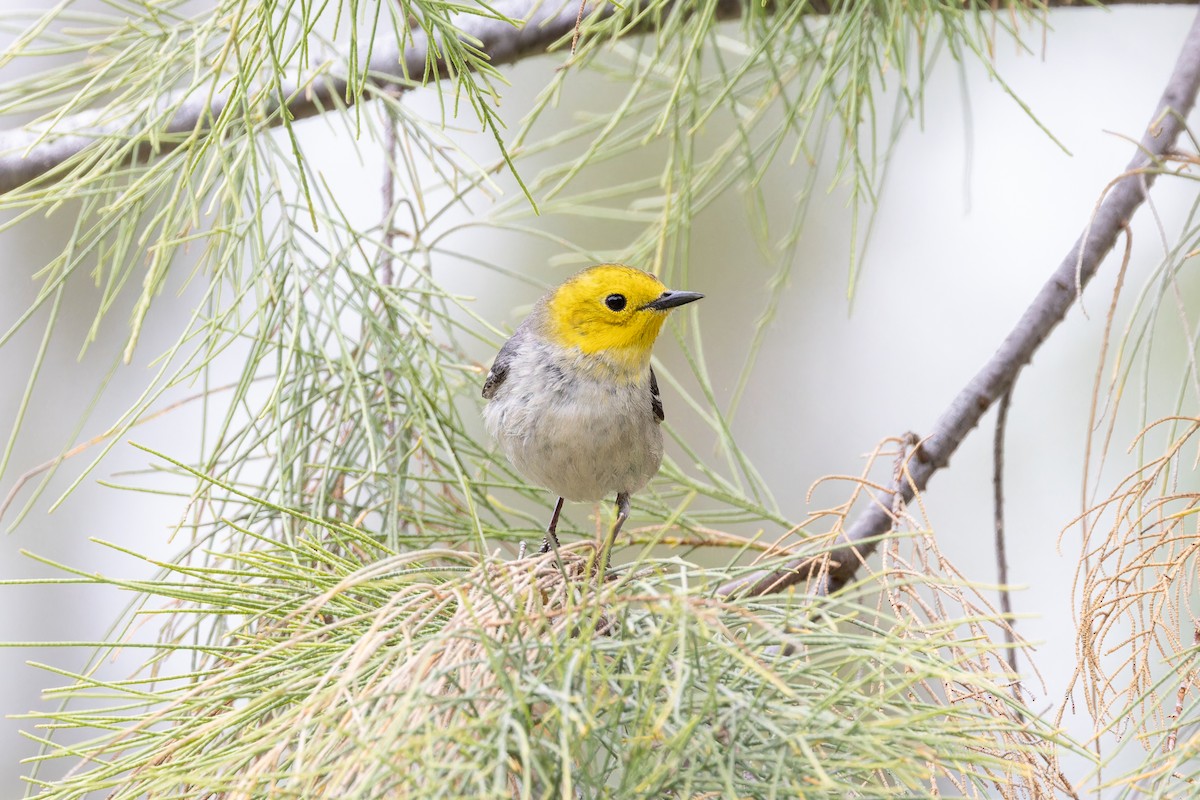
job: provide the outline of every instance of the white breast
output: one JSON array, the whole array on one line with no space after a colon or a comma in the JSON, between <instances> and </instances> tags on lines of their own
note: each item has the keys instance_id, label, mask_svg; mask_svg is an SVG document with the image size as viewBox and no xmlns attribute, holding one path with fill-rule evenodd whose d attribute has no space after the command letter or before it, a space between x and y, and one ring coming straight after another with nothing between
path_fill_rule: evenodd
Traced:
<instances>
[{"instance_id":1,"label":"white breast","mask_svg":"<svg viewBox=\"0 0 1200 800\"><path fill-rule=\"evenodd\" d=\"M565 362L533 342L512 358L506 378L484 410L485 424L517 471L528 480L572 501L596 501L620 492L632 493L641 489L660 467L663 448L662 433L652 411L648 367L640 381L617 384L588 375L568 380Z\"/></svg>"}]
</instances>

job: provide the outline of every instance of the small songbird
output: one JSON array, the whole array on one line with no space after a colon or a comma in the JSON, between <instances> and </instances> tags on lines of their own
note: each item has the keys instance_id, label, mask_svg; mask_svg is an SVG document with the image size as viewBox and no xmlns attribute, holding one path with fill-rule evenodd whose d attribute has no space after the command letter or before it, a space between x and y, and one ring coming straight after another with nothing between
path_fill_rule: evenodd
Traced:
<instances>
[{"instance_id":1,"label":"small songbird","mask_svg":"<svg viewBox=\"0 0 1200 800\"><path fill-rule=\"evenodd\" d=\"M610 549L630 511L630 495L641 489L660 468L663 452L662 422L664 415L659 388L650 364L651 350L671 309L702 298L702 293L669 290L655 276L628 266L605 263L579 272L544 296L497 354L481 391L487 403L482 414L488 429L519 474L559 495L540 552L557 549L556 527L564 500L593 502L616 494L617 518L595 562L607 568Z\"/></svg>"}]
</instances>

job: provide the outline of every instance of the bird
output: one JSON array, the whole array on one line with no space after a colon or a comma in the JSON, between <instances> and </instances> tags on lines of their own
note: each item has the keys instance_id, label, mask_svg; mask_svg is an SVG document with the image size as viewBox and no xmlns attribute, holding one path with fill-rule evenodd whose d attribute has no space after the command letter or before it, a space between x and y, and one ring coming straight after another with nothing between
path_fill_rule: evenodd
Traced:
<instances>
[{"instance_id":1,"label":"bird","mask_svg":"<svg viewBox=\"0 0 1200 800\"><path fill-rule=\"evenodd\" d=\"M701 293L668 289L655 275L624 264L599 264L576 273L544 295L497 353L482 387L484 424L516 471L529 482L548 489L558 496L540 552L558 551L556 529L564 501L597 502L615 494L616 519L597 556L594 569L608 571L610 550L630 512L630 498L659 471L663 454L662 423L665 417L659 386L650 362L652 348L671 310L705 297Z\"/></svg>"}]
</instances>

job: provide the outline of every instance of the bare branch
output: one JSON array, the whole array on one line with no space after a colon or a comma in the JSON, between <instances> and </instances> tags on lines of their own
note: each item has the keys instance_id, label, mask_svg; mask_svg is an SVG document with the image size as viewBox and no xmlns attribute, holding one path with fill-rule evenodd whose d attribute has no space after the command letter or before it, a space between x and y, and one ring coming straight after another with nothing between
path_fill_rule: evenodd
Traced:
<instances>
[{"instance_id":1,"label":"bare branch","mask_svg":"<svg viewBox=\"0 0 1200 800\"><path fill-rule=\"evenodd\" d=\"M919 447L911 464L910 479L882 495L845 530L846 546L829 554L828 591L835 591L853 577L863 557L875 549L877 537L887 532L894 524L891 509L898 495L901 506L925 488L931 476L943 467L986 411L1009 390L1018 374L1077 299L1142 203L1164 156L1170 152L1193 107L1200 84L1200 18L1198 14L1185 40L1178 60L1135 155L1120 178L1112 182L1081 235L995 353L952 402ZM806 579L821 566L808 559L797 559L774 571L760 571L721 586L720 594L758 595L781 591Z\"/></svg>"},{"instance_id":2,"label":"bare branch","mask_svg":"<svg viewBox=\"0 0 1200 800\"><path fill-rule=\"evenodd\" d=\"M1000 605L1005 620L1004 633L1007 649L1007 660L1014 675L1019 675L1011 598L1009 583L1004 517L1004 495L1003 486L1004 464L1004 445L1009 407L1012 399L1012 386L1000 397L993 444L993 485L995 552Z\"/></svg>"}]
</instances>

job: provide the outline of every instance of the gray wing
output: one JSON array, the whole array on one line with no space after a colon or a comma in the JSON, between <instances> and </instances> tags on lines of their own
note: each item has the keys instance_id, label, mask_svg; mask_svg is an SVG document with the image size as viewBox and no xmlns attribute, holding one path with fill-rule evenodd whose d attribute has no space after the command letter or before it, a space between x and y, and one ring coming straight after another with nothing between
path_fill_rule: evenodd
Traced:
<instances>
[{"instance_id":1,"label":"gray wing","mask_svg":"<svg viewBox=\"0 0 1200 800\"><path fill-rule=\"evenodd\" d=\"M650 372L650 382L651 404L652 410L657 421L660 422L664 421L665 417L661 396L654 371L651 367Z\"/></svg>"},{"instance_id":2,"label":"gray wing","mask_svg":"<svg viewBox=\"0 0 1200 800\"><path fill-rule=\"evenodd\" d=\"M491 399L495 394L506 378L512 361L518 349L522 331L518 330L502 347L495 358L492 366L486 378L482 388L482 396L487 399Z\"/></svg>"}]
</instances>

